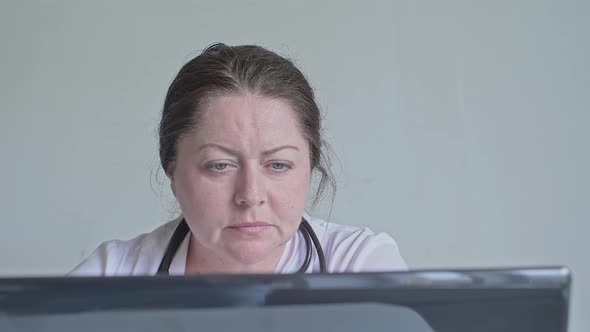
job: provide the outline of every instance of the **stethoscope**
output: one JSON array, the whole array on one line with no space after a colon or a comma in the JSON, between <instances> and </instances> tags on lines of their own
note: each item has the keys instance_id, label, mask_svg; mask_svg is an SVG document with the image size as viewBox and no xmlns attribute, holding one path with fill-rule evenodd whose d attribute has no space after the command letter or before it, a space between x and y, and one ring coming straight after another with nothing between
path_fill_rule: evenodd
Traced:
<instances>
[{"instance_id":1,"label":"stethoscope","mask_svg":"<svg viewBox=\"0 0 590 332\"><path fill-rule=\"evenodd\" d=\"M312 242L316 249L321 273L327 272L326 271L325 255L318 239L310 224L302 216L302 220L299 229L303 236L306 244L306 256L304 262L297 272L298 273L304 273L308 268L311 262L312 256ZM162 275L168 275L170 266L175 255L178 249L184 240L186 236L190 231L186 220L183 218L175 230L170 240L158 269L157 274Z\"/></svg>"}]
</instances>

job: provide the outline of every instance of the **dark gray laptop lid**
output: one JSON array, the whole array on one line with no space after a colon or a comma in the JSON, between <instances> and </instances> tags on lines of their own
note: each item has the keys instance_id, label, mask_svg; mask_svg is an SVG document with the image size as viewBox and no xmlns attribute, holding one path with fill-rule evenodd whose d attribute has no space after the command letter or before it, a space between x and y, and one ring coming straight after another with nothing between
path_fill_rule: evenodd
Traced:
<instances>
[{"instance_id":1,"label":"dark gray laptop lid","mask_svg":"<svg viewBox=\"0 0 590 332\"><path fill-rule=\"evenodd\" d=\"M566 331L570 281L570 272L565 267L545 268L470 270L438 270L383 273L226 276L77 278L12 278L0 279L0 331L27 331L78 330L85 325L87 331L101 330L118 331L155 331L165 327L167 331L207 330L222 331L235 331L236 327L243 327L242 331L324 331L330 328L337 328L341 331L358 331L360 327L368 331L398 330L414 332L447 331L533 331L537 332Z\"/></svg>"}]
</instances>

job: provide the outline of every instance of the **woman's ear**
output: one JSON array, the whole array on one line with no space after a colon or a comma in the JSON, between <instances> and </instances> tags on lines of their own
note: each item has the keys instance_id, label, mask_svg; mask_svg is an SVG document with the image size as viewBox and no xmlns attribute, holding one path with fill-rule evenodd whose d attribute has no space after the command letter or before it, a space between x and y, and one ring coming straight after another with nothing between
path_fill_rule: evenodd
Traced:
<instances>
[{"instance_id":1,"label":"woman's ear","mask_svg":"<svg viewBox=\"0 0 590 332\"><path fill-rule=\"evenodd\" d=\"M170 162L168 165L166 172L166 174L168 177L170 181L171 190L176 198L175 178L174 177L175 162Z\"/></svg>"}]
</instances>

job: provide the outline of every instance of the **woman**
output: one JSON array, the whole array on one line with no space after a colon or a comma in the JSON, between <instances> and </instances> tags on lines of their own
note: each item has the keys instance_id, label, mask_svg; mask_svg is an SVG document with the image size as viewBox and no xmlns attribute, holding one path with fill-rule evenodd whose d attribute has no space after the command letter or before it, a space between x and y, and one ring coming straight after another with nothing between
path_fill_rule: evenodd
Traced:
<instances>
[{"instance_id":1,"label":"woman","mask_svg":"<svg viewBox=\"0 0 590 332\"><path fill-rule=\"evenodd\" d=\"M320 113L312 90L304 76L289 60L258 46L229 46L217 44L208 48L182 68L168 90L159 129L161 164L171 182L171 188L180 205L182 216L150 232L127 241L109 241L100 245L91 256L72 271L70 275L97 275L102 276L172 274L240 273L346 272L404 270L406 266L393 239L384 233L375 234L370 229L343 226L312 218L303 211L309 191L312 172L317 172L320 177L316 200L327 184L333 184L322 148Z\"/></svg>"}]
</instances>

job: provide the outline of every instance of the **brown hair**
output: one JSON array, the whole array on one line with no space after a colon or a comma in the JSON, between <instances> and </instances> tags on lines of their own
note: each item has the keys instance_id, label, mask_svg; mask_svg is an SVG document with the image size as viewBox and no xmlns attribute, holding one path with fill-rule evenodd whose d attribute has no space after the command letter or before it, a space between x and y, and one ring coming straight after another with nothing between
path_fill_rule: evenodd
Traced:
<instances>
[{"instance_id":1,"label":"brown hair","mask_svg":"<svg viewBox=\"0 0 590 332\"><path fill-rule=\"evenodd\" d=\"M167 173L169 164L175 160L177 154L176 145L180 137L197 128L200 113L212 97L228 94L243 93L247 92L265 97L282 99L289 102L299 120L299 125L310 146L311 169L318 172L320 177L313 204L316 204L328 185L334 193L335 183L330 168L327 146L321 136L321 114L314 97L314 92L303 74L292 62L265 48L253 45L231 46L219 43L208 47L199 55L183 66L169 87L164 104L159 129L159 154L162 167Z\"/></svg>"}]
</instances>

